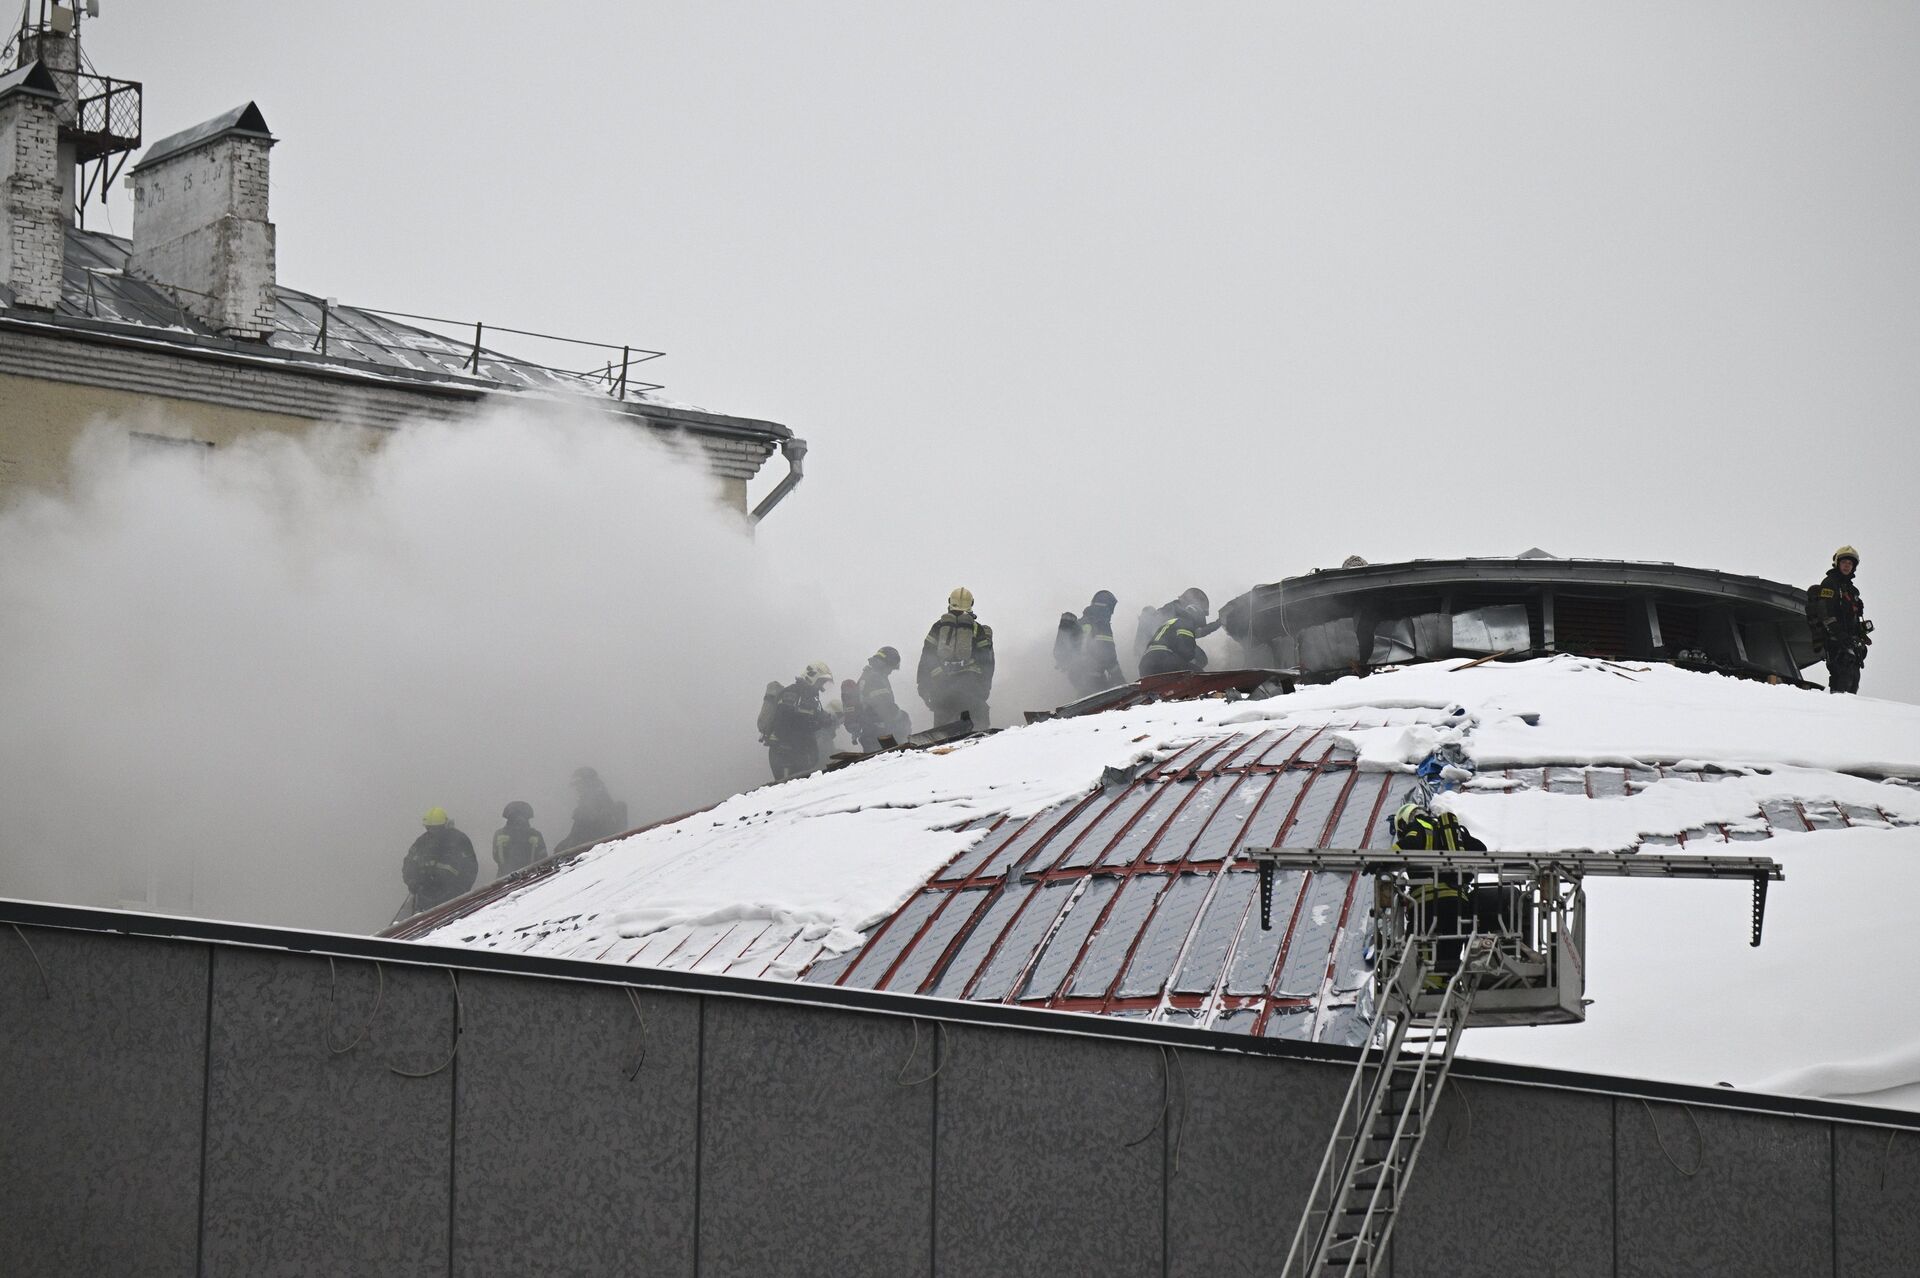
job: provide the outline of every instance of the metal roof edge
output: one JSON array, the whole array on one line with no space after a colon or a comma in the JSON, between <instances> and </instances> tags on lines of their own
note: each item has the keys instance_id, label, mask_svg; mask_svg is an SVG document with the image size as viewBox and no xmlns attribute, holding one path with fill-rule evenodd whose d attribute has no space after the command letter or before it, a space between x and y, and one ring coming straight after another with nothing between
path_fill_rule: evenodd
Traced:
<instances>
[{"instance_id":1,"label":"metal roof edge","mask_svg":"<svg viewBox=\"0 0 1920 1278\"><path fill-rule=\"evenodd\" d=\"M777 441L793 438L793 430L785 425L762 419L744 418L697 409L682 408L642 401L608 401L625 411L644 416L658 424L680 425L692 430L765 438Z\"/></svg>"},{"instance_id":2,"label":"metal roof edge","mask_svg":"<svg viewBox=\"0 0 1920 1278\"><path fill-rule=\"evenodd\" d=\"M273 950L318 957L349 958L499 975L515 975L818 1007L972 1025L1283 1058L1349 1067L1358 1059L1358 1048L1263 1038L1116 1017L818 985L432 945L374 937L139 913L0 898L0 924ZM1836 1101L1458 1058L1452 1068L1456 1076L1474 1080L1920 1132L1920 1113Z\"/></svg>"},{"instance_id":3,"label":"metal roof edge","mask_svg":"<svg viewBox=\"0 0 1920 1278\"><path fill-rule=\"evenodd\" d=\"M40 313L30 316L0 313L0 329L61 336L83 341L179 355L189 358L257 367L275 367L301 375L362 385L373 384L454 398L474 399L503 389L485 380L460 379L385 365L352 366L339 358L216 336L72 316Z\"/></svg>"},{"instance_id":4,"label":"metal roof edge","mask_svg":"<svg viewBox=\"0 0 1920 1278\"><path fill-rule=\"evenodd\" d=\"M475 401L493 394L541 398L543 393L445 373L433 373L384 364L358 366L340 357L199 333L42 312L26 315L0 312L0 330L48 335L215 362L279 369L296 375L358 386L373 386L440 397ZM591 395L570 396L555 394L547 397L558 403L603 406L606 411L642 419L655 428L682 428L696 433L753 439L775 444L793 436L791 428L775 423L634 401L599 400Z\"/></svg>"},{"instance_id":5,"label":"metal roof edge","mask_svg":"<svg viewBox=\"0 0 1920 1278\"><path fill-rule=\"evenodd\" d=\"M1686 590L1690 578L1697 593L1764 594L1799 608L1802 588L1756 576L1658 561L1603 559L1523 559L1516 556L1419 560L1345 568L1324 569L1253 586L1241 598L1279 591L1288 594L1290 602L1371 589L1447 583L1580 584L1623 586L1664 586ZM1708 581L1721 585L1717 591L1700 590Z\"/></svg>"}]
</instances>

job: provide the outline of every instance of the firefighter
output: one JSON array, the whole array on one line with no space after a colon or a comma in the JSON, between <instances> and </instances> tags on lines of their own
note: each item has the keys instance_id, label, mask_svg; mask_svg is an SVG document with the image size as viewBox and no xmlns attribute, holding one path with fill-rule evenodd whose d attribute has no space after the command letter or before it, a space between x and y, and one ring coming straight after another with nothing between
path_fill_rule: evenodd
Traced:
<instances>
[{"instance_id":1,"label":"firefighter","mask_svg":"<svg viewBox=\"0 0 1920 1278\"><path fill-rule=\"evenodd\" d=\"M1085 696L1111 688L1125 681L1119 666L1112 628L1112 616L1117 600L1111 592L1102 590L1094 594L1088 606L1077 618L1071 613L1062 613L1055 644L1055 665L1066 673L1076 691Z\"/></svg>"},{"instance_id":2,"label":"firefighter","mask_svg":"<svg viewBox=\"0 0 1920 1278\"><path fill-rule=\"evenodd\" d=\"M427 810L422 819L425 829L409 848L403 863L403 878L412 895L411 912L418 913L432 909L468 891L474 884L477 874L477 862L470 838L456 828L445 810L437 806Z\"/></svg>"},{"instance_id":3,"label":"firefighter","mask_svg":"<svg viewBox=\"0 0 1920 1278\"><path fill-rule=\"evenodd\" d=\"M1421 934L1435 937L1427 954L1433 969L1426 977L1427 989L1444 989L1448 975L1457 970L1465 947L1467 924L1470 918L1474 875L1444 870L1413 879L1409 890L1421 919ZM1394 848L1403 851L1487 851L1487 847L1449 812L1436 813L1411 801L1398 808L1393 820Z\"/></svg>"},{"instance_id":4,"label":"firefighter","mask_svg":"<svg viewBox=\"0 0 1920 1278\"><path fill-rule=\"evenodd\" d=\"M1218 627L1218 622L1209 623L1207 619L1210 603L1205 593L1197 588L1190 588L1168 607L1170 614L1155 631L1141 658L1140 671L1142 677L1180 671L1198 671L1206 668L1207 658L1196 641Z\"/></svg>"},{"instance_id":5,"label":"firefighter","mask_svg":"<svg viewBox=\"0 0 1920 1278\"><path fill-rule=\"evenodd\" d=\"M1175 616L1181 607L1181 601L1191 595L1206 600L1205 594L1196 587L1184 592L1180 598L1157 607L1151 606L1143 607L1137 620L1133 648L1136 666L1144 659L1145 652L1164 623ZM1204 637L1218 627L1218 621L1206 623L1195 635L1196 639Z\"/></svg>"},{"instance_id":6,"label":"firefighter","mask_svg":"<svg viewBox=\"0 0 1920 1278\"><path fill-rule=\"evenodd\" d=\"M949 595L948 610L931 627L925 639L917 670L917 691L933 713L935 725L949 725L967 714L975 731L990 727L988 703L995 667L991 628L978 621L973 611L974 597L966 587L956 587Z\"/></svg>"},{"instance_id":7,"label":"firefighter","mask_svg":"<svg viewBox=\"0 0 1920 1278\"><path fill-rule=\"evenodd\" d=\"M530 804L517 800L508 803L502 811L502 817L506 824L496 832L493 841L493 857L496 863L496 877L503 877L547 857L548 851L543 835L531 824L534 813Z\"/></svg>"},{"instance_id":8,"label":"firefighter","mask_svg":"<svg viewBox=\"0 0 1920 1278\"><path fill-rule=\"evenodd\" d=\"M836 726L838 717L821 704L821 692L833 682L831 672L824 662L812 662L791 685L770 684L760 720L762 740L768 745L770 768L775 782L812 772L820 766L822 736Z\"/></svg>"},{"instance_id":9,"label":"firefighter","mask_svg":"<svg viewBox=\"0 0 1920 1278\"><path fill-rule=\"evenodd\" d=\"M1829 675L1829 692L1857 694L1867 648L1872 642L1873 623L1864 618L1861 596L1854 582L1860 556L1852 546L1842 546L1833 553L1830 569L1823 580L1809 591L1807 605L1808 621L1816 654L1824 655Z\"/></svg>"},{"instance_id":10,"label":"firefighter","mask_svg":"<svg viewBox=\"0 0 1920 1278\"><path fill-rule=\"evenodd\" d=\"M868 661L855 685L854 700L848 704L857 708L857 724L850 719L848 728L862 750L870 752L882 748L881 737L891 738L896 744L906 741L912 730L910 718L899 706L891 686L891 675L901 667L901 654L893 646L882 646Z\"/></svg>"},{"instance_id":11,"label":"firefighter","mask_svg":"<svg viewBox=\"0 0 1920 1278\"><path fill-rule=\"evenodd\" d=\"M571 783L577 801L572 816L572 826L556 852L597 843L621 833L628 828L628 811L625 802L614 799L596 770L583 765L572 774Z\"/></svg>"}]
</instances>

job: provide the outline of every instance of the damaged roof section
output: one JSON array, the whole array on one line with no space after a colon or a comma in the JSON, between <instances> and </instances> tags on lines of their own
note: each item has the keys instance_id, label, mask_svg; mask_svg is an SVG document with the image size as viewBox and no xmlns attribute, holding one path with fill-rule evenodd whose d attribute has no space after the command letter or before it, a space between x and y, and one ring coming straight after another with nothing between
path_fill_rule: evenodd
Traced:
<instances>
[{"instance_id":1,"label":"damaged roof section","mask_svg":"<svg viewBox=\"0 0 1920 1278\"><path fill-rule=\"evenodd\" d=\"M993 822L979 841L943 868L855 951L815 962L804 981L1175 1022L1274 1037L1347 1040L1356 1029L1347 1014L1366 979L1365 947L1370 896L1353 874L1297 874L1282 880L1275 897L1275 929L1260 929L1255 874L1240 849L1277 842L1319 847L1386 847L1392 814L1414 784L1405 773L1360 772L1336 725L1203 738L1131 778L1025 819Z\"/></svg>"},{"instance_id":2,"label":"damaged roof section","mask_svg":"<svg viewBox=\"0 0 1920 1278\"><path fill-rule=\"evenodd\" d=\"M1687 668L1798 683L1800 669L1815 662L1800 589L1760 578L1658 562L1554 558L1534 549L1518 557L1352 564L1257 587L1221 607L1222 626L1255 657L1312 680L1449 657L1520 657L1563 653L1670 662Z\"/></svg>"}]
</instances>

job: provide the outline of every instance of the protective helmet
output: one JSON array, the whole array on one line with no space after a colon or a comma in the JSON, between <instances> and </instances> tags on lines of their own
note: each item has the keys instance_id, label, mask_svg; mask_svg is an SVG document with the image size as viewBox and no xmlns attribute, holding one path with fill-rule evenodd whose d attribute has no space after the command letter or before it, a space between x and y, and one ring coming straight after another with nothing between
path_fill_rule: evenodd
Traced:
<instances>
[{"instance_id":1,"label":"protective helmet","mask_svg":"<svg viewBox=\"0 0 1920 1278\"><path fill-rule=\"evenodd\" d=\"M1102 590L1094 594L1091 601L1092 604L1109 608L1116 606L1118 600L1110 591Z\"/></svg>"},{"instance_id":2,"label":"protective helmet","mask_svg":"<svg viewBox=\"0 0 1920 1278\"><path fill-rule=\"evenodd\" d=\"M1853 547L1849 545L1843 545L1835 551L1832 557L1832 563L1836 566L1843 559L1852 559L1857 567L1860 561L1859 552Z\"/></svg>"},{"instance_id":3,"label":"protective helmet","mask_svg":"<svg viewBox=\"0 0 1920 1278\"><path fill-rule=\"evenodd\" d=\"M587 766L578 767L573 773L571 780L575 787L596 785L602 780L594 768Z\"/></svg>"},{"instance_id":4,"label":"protective helmet","mask_svg":"<svg viewBox=\"0 0 1920 1278\"><path fill-rule=\"evenodd\" d=\"M882 646L873 656L889 669L899 669L901 662L901 656L898 650L891 646Z\"/></svg>"},{"instance_id":5,"label":"protective helmet","mask_svg":"<svg viewBox=\"0 0 1920 1278\"><path fill-rule=\"evenodd\" d=\"M816 661L809 664L805 669L803 676L808 682L820 685L830 683L833 677L830 669L824 661Z\"/></svg>"},{"instance_id":6,"label":"protective helmet","mask_svg":"<svg viewBox=\"0 0 1920 1278\"><path fill-rule=\"evenodd\" d=\"M530 804L524 801L512 801L507 804L502 812L503 819L511 821L517 818L530 821L534 814Z\"/></svg>"},{"instance_id":7,"label":"protective helmet","mask_svg":"<svg viewBox=\"0 0 1920 1278\"><path fill-rule=\"evenodd\" d=\"M1369 566L1368 561L1356 554L1347 556L1340 565L1342 569L1351 569Z\"/></svg>"},{"instance_id":8,"label":"protective helmet","mask_svg":"<svg viewBox=\"0 0 1920 1278\"><path fill-rule=\"evenodd\" d=\"M436 806L427 810L423 816L423 825L430 828L444 826L450 823L449 815L444 808Z\"/></svg>"},{"instance_id":9,"label":"protective helmet","mask_svg":"<svg viewBox=\"0 0 1920 1278\"><path fill-rule=\"evenodd\" d=\"M950 592L948 603L949 609L955 611L970 611L974 605L974 597L971 591L962 585Z\"/></svg>"},{"instance_id":10,"label":"protective helmet","mask_svg":"<svg viewBox=\"0 0 1920 1278\"><path fill-rule=\"evenodd\" d=\"M1180 601L1195 609L1204 616L1210 609L1210 602L1205 592L1196 587L1187 589L1180 597Z\"/></svg>"}]
</instances>

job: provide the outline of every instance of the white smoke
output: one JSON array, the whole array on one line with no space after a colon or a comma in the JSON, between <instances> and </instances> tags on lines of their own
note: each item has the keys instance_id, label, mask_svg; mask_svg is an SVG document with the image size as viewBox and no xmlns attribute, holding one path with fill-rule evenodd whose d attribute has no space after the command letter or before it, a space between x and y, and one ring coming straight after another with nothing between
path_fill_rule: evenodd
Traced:
<instances>
[{"instance_id":1,"label":"white smoke","mask_svg":"<svg viewBox=\"0 0 1920 1278\"><path fill-rule=\"evenodd\" d=\"M922 729L930 716L912 692L919 641L957 579L875 580L862 549L876 536L938 536L855 527L831 546L801 547L753 535L739 515L719 505L703 463L611 419L524 403L467 422L411 424L370 453L348 432L297 439L260 434L233 448L128 453L128 422L101 422L76 449L70 495L19 500L0 521L0 894L347 930L382 927L406 894L397 869L425 808L442 805L474 840L484 882L493 872L487 848L505 802L527 799L551 844L568 831L573 768L594 765L637 823L685 811L766 779L766 759L752 729L763 687L823 658L845 679L883 642L904 654L895 692ZM1000 672L992 705L997 726L1072 697L1050 660L1054 620L1110 581L1091 582L1023 556L966 576L998 638ZM1124 598L1115 619L1124 659L1140 601Z\"/></svg>"},{"instance_id":2,"label":"white smoke","mask_svg":"<svg viewBox=\"0 0 1920 1278\"><path fill-rule=\"evenodd\" d=\"M761 685L825 640L822 624L781 583L737 516L717 505L705 471L627 426L522 406L462 424L414 424L368 455L343 433L300 442L261 435L231 450L128 457L125 426L102 425L81 443L71 498L27 500L0 518L0 806L0 892L88 902L140 901L154 879L162 906L217 916L361 930L383 924L405 893L396 869L426 807L444 805L475 841L487 878L489 837L507 800L528 799L550 841L567 832L572 768L595 765L638 821L691 807L760 779L752 726Z\"/></svg>"}]
</instances>

